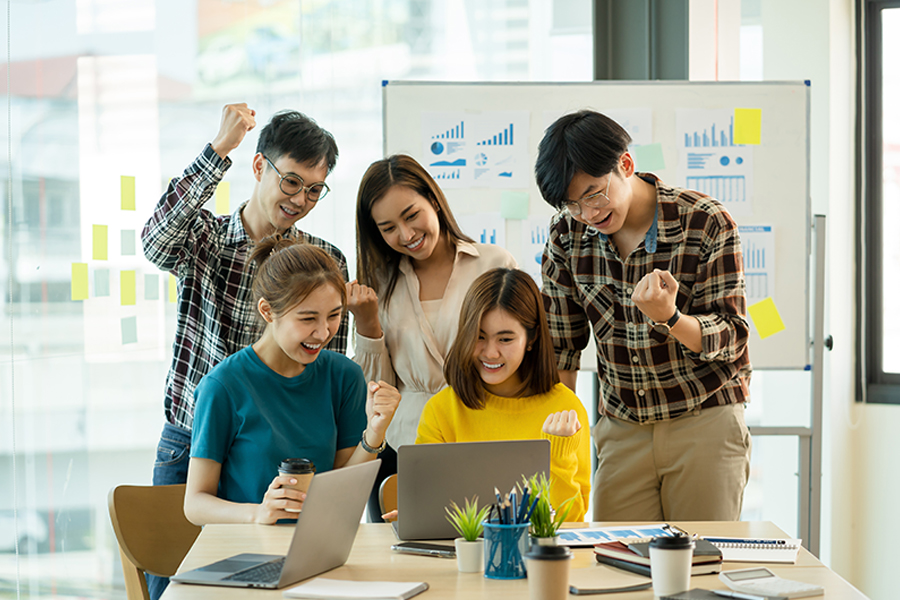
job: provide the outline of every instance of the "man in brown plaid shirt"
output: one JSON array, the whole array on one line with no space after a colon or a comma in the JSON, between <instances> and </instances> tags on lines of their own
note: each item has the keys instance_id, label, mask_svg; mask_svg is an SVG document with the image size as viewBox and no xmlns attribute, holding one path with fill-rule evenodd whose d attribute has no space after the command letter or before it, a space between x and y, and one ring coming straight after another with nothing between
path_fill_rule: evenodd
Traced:
<instances>
[{"instance_id":1,"label":"man in brown plaid shirt","mask_svg":"<svg viewBox=\"0 0 900 600\"><path fill-rule=\"evenodd\" d=\"M634 160L628 149L631 138L616 122L597 112L584 111L563 116L548 128L540 145L536 168L537 183L546 202L560 211L552 220L542 262L544 299L562 381L574 390L581 354L593 329L601 394L600 416L593 432L599 460L593 487L594 520L736 520L740 518L743 490L748 478L751 441L744 419L751 369L747 347L749 335L741 247L736 223L719 202L699 192L669 187L652 174L635 172Z\"/></svg>"}]
</instances>

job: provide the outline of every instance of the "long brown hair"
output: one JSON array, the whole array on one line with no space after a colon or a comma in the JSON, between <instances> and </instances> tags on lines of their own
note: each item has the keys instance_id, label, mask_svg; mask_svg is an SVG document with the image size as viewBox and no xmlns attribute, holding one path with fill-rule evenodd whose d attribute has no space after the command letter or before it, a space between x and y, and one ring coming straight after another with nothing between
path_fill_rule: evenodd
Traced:
<instances>
[{"instance_id":1,"label":"long brown hair","mask_svg":"<svg viewBox=\"0 0 900 600\"><path fill-rule=\"evenodd\" d=\"M444 366L444 375L446 380L467 407L474 409L483 409L485 388L476 366L475 349L481 329L481 322L484 314L495 308L502 308L517 319L526 331L528 347L518 371L523 383L520 395L533 395L546 393L560 381L548 325L540 291L530 276L517 269L495 268L479 276L469 288L462 305L457 336L451 347Z\"/></svg>"},{"instance_id":2,"label":"long brown hair","mask_svg":"<svg viewBox=\"0 0 900 600\"><path fill-rule=\"evenodd\" d=\"M371 214L373 205L384 196L393 186L405 186L435 204L441 232L456 246L460 241L473 242L462 231L453 216L446 198L438 185L426 170L414 159L408 155L396 154L372 163L364 174L358 191L356 215L357 243L357 278L360 282L373 288L386 307L397 283L402 255L391 248L384 239Z\"/></svg>"},{"instance_id":3,"label":"long brown hair","mask_svg":"<svg viewBox=\"0 0 900 600\"><path fill-rule=\"evenodd\" d=\"M344 309L347 305L347 295L343 276L335 260L322 249L293 238L277 234L266 237L257 243L249 260L257 266L251 289L256 305L263 297L270 306L275 316L281 316L294 307L321 285L330 284L339 291Z\"/></svg>"}]
</instances>

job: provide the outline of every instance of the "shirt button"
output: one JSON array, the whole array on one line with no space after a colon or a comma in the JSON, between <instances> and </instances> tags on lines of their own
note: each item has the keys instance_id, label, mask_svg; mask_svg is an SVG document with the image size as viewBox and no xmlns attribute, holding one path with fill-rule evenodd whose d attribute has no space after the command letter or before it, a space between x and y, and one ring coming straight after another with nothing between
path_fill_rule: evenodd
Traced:
<instances>
[{"instance_id":1,"label":"shirt button","mask_svg":"<svg viewBox=\"0 0 900 600\"><path fill-rule=\"evenodd\" d=\"M638 395L642 397L645 395L645 391L642 389L637 391Z\"/></svg>"},{"instance_id":2,"label":"shirt button","mask_svg":"<svg viewBox=\"0 0 900 600\"><path fill-rule=\"evenodd\" d=\"M632 294L633 294L633 288L627 288L627 290L626 291L629 296Z\"/></svg>"},{"instance_id":3,"label":"shirt button","mask_svg":"<svg viewBox=\"0 0 900 600\"><path fill-rule=\"evenodd\" d=\"M632 356L632 361L635 363L639 362L639 357L637 356Z\"/></svg>"}]
</instances>

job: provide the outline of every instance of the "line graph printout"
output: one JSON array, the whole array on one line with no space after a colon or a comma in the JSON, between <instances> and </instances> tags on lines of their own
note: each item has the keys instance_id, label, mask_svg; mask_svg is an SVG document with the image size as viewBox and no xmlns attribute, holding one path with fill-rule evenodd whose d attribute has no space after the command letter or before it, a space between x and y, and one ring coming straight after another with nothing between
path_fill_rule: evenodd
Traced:
<instances>
[{"instance_id":1,"label":"line graph printout","mask_svg":"<svg viewBox=\"0 0 900 600\"><path fill-rule=\"evenodd\" d=\"M678 109L676 113L676 142L679 148L678 185L699 191L711 196L723 203L732 215L737 217L751 215L753 211L753 149L748 146L734 145L733 140L733 111L728 109Z\"/></svg>"},{"instance_id":2,"label":"line graph printout","mask_svg":"<svg viewBox=\"0 0 900 600\"><path fill-rule=\"evenodd\" d=\"M743 257L747 299L748 305L752 305L759 301L774 295L775 285L775 235L772 225L742 225L738 227Z\"/></svg>"}]
</instances>

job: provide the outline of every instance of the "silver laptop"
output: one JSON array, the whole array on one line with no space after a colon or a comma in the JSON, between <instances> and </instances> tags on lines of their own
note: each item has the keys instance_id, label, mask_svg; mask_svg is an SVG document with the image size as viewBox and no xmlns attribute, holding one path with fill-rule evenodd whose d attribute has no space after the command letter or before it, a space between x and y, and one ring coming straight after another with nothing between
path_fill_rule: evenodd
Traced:
<instances>
[{"instance_id":1,"label":"silver laptop","mask_svg":"<svg viewBox=\"0 0 900 600\"><path fill-rule=\"evenodd\" d=\"M536 473L543 472L550 476L550 440L529 440L403 445L398 450L398 520L393 523L396 536L402 540L451 539L458 536L446 517L445 507L453 500L460 505L477 495L480 506L496 503L495 488L507 494L515 483L521 483L523 475L529 477Z\"/></svg>"},{"instance_id":2,"label":"silver laptop","mask_svg":"<svg viewBox=\"0 0 900 600\"><path fill-rule=\"evenodd\" d=\"M377 459L360 465L351 466L318 474L313 477L303 509L297 520L291 544L286 556L255 554L242 554L172 577L174 582L222 586L275 589L283 587L343 565L347 560L357 533L363 512L381 462Z\"/></svg>"}]
</instances>

